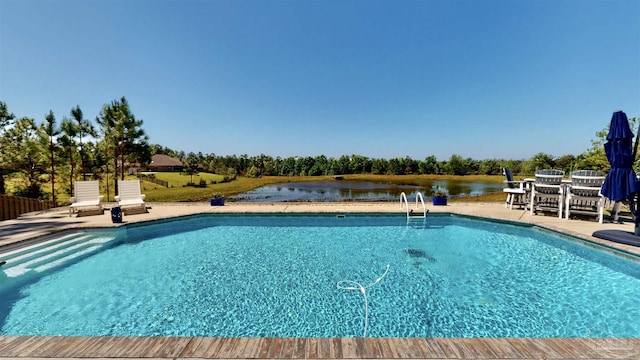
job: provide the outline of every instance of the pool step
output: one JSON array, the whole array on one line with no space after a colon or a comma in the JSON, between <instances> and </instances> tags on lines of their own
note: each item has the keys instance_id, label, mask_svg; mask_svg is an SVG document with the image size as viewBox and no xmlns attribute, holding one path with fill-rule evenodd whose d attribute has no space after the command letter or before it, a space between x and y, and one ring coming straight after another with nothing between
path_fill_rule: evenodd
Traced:
<instances>
[{"instance_id":1,"label":"pool step","mask_svg":"<svg viewBox=\"0 0 640 360\"><path fill-rule=\"evenodd\" d=\"M85 232L68 234L47 240L33 245L22 247L18 249L0 254L0 259L6 262L0 269L9 277L16 277L33 271L40 272L59 266L71 260L97 251L107 243L115 239L116 235L93 234L89 234Z\"/></svg>"},{"instance_id":2,"label":"pool step","mask_svg":"<svg viewBox=\"0 0 640 360\"><path fill-rule=\"evenodd\" d=\"M427 226L426 217L420 216L414 216L416 217L411 217L407 218L407 226L416 229L425 229Z\"/></svg>"},{"instance_id":3,"label":"pool step","mask_svg":"<svg viewBox=\"0 0 640 360\"><path fill-rule=\"evenodd\" d=\"M89 235L86 231L73 231L75 232L55 234L35 242L27 243L27 245L18 244L15 246L0 249L0 259L6 260L11 259L15 263L23 262L40 256L43 254L68 247L76 244L87 239Z\"/></svg>"}]
</instances>

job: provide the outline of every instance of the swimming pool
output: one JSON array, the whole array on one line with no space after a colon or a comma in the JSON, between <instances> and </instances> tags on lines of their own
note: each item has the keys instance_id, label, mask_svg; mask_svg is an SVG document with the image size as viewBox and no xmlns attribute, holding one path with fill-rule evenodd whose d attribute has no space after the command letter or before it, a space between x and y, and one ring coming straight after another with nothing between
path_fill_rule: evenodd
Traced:
<instances>
[{"instance_id":1,"label":"swimming pool","mask_svg":"<svg viewBox=\"0 0 640 360\"><path fill-rule=\"evenodd\" d=\"M133 226L109 232L88 232L98 239L110 238L103 250L81 259L72 259L55 268L0 279L0 335L135 336L296 337L361 337L366 323L368 337L640 337L640 312L635 304L640 295L640 265L634 260L588 246L583 243L532 228L447 215L429 217L424 224L407 225L406 218L392 215L219 215L215 214ZM366 286L383 278L364 292L344 290L336 285L343 280L351 280Z\"/></svg>"}]
</instances>

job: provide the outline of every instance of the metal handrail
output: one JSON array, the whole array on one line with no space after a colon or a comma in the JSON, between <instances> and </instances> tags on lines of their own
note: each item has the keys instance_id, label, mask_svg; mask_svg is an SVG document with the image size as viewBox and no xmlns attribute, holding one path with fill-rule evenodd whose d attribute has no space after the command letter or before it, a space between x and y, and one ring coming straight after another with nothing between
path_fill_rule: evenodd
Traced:
<instances>
[{"instance_id":1,"label":"metal handrail","mask_svg":"<svg viewBox=\"0 0 640 360\"><path fill-rule=\"evenodd\" d=\"M401 207L401 210L406 203L406 215L408 220L410 217L415 218L426 218L427 214L426 206L424 200L423 196L421 192L418 192L416 196L416 203L415 207L417 211L419 208L419 204L423 205L422 206L422 216L411 216L412 210L410 210L406 194L403 191L400 196L400 209Z\"/></svg>"}]
</instances>

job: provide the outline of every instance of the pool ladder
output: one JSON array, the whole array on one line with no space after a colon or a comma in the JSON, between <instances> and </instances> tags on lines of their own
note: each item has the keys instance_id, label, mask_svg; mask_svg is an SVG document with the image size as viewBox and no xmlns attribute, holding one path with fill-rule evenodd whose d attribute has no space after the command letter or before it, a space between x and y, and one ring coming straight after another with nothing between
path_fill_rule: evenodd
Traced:
<instances>
[{"instance_id":1,"label":"pool ladder","mask_svg":"<svg viewBox=\"0 0 640 360\"><path fill-rule=\"evenodd\" d=\"M416 200L415 211L410 208L406 195L403 191L400 196L400 208L402 209L406 206L407 221L423 219L426 219L427 215L429 211L426 208L424 200L421 192L417 192L416 196ZM420 209L419 204L422 208L423 211L419 212Z\"/></svg>"}]
</instances>

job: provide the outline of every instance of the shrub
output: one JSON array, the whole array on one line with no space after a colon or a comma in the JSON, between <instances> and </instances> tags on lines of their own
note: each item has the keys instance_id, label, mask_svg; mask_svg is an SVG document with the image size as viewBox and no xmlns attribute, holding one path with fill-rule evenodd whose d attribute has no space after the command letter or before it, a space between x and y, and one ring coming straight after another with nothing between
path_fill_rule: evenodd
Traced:
<instances>
[{"instance_id":1,"label":"shrub","mask_svg":"<svg viewBox=\"0 0 640 360\"><path fill-rule=\"evenodd\" d=\"M257 178L261 176L260 170L257 167L253 166L252 166L248 171L246 175L247 177L252 178Z\"/></svg>"},{"instance_id":2,"label":"shrub","mask_svg":"<svg viewBox=\"0 0 640 360\"><path fill-rule=\"evenodd\" d=\"M49 195L44 193L41 187L37 184L32 184L32 185L16 189L13 194L14 196L38 199L48 199Z\"/></svg>"}]
</instances>

